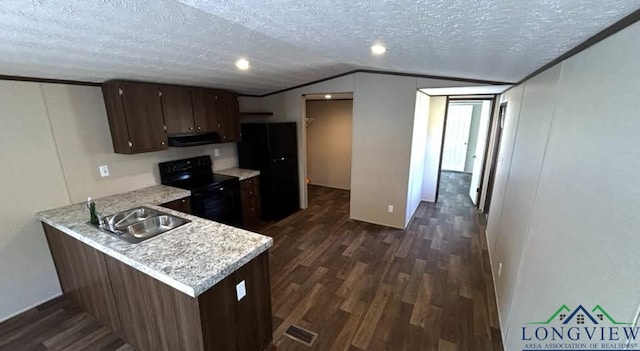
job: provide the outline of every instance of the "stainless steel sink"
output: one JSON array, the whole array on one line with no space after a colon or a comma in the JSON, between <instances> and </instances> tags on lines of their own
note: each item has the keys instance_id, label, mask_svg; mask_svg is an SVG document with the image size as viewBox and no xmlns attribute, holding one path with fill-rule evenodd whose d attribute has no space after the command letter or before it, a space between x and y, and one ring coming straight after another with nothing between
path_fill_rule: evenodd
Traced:
<instances>
[{"instance_id":1,"label":"stainless steel sink","mask_svg":"<svg viewBox=\"0 0 640 351\"><path fill-rule=\"evenodd\" d=\"M187 220L177 217L169 215L158 215L128 226L126 230L129 234L137 238L148 238L176 228L188 222Z\"/></svg>"},{"instance_id":2,"label":"stainless steel sink","mask_svg":"<svg viewBox=\"0 0 640 351\"><path fill-rule=\"evenodd\" d=\"M155 210L144 207L140 207L118 213L112 216L106 218L108 222L113 223L116 229L120 229L121 230L131 225L145 220L155 216L159 216L160 212Z\"/></svg>"},{"instance_id":3,"label":"stainless steel sink","mask_svg":"<svg viewBox=\"0 0 640 351\"><path fill-rule=\"evenodd\" d=\"M128 242L137 243L179 227L191 221L146 207L136 208L120 212L113 215L100 218L100 223L99 228L108 233Z\"/></svg>"}]
</instances>

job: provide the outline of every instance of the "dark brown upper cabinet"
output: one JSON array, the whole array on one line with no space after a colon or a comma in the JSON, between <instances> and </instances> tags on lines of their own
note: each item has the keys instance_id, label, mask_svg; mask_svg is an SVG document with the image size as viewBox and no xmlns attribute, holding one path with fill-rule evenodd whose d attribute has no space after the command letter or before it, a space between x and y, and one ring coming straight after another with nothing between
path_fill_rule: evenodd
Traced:
<instances>
[{"instance_id":1,"label":"dark brown upper cabinet","mask_svg":"<svg viewBox=\"0 0 640 351\"><path fill-rule=\"evenodd\" d=\"M167 136L174 136L218 132L221 143L235 142L240 140L238 95L232 92L214 89L114 80L103 83L103 93L107 110L115 153L130 154L164 150L168 147Z\"/></svg>"},{"instance_id":2,"label":"dark brown upper cabinet","mask_svg":"<svg viewBox=\"0 0 640 351\"><path fill-rule=\"evenodd\" d=\"M219 110L218 114L220 139L222 143L240 141L240 137L239 116L240 116L239 107L238 95L231 92L221 92L218 99L218 106Z\"/></svg>"},{"instance_id":3,"label":"dark brown upper cabinet","mask_svg":"<svg viewBox=\"0 0 640 351\"><path fill-rule=\"evenodd\" d=\"M210 89L194 89L192 92L192 97L194 113L194 119L196 132L219 132L219 98L221 91Z\"/></svg>"},{"instance_id":4,"label":"dark brown upper cabinet","mask_svg":"<svg viewBox=\"0 0 640 351\"><path fill-rule=\"evenodd\" d=\"M167 149L167 137L165 131L161 101L158 87L152 84L134 83L115 81L111 81L104 84L102 88L109 121L114 149L115 153L131 154L163 150Z\"/></svg>"},{"instance_id":5,"label":"dark brown upper cabinet","mask_svg":"<svg viewBox=\"0 0 640 351\"><path fill-rule=\"evenodd\" d=\"M160 90L163 114L166 127L166 132L168 135L179 134L187 134L194 133L196 128L194 120L194 115L192 99L192 89L184 87L162 86L158 89Z\"/></svg>"}]
</instances>

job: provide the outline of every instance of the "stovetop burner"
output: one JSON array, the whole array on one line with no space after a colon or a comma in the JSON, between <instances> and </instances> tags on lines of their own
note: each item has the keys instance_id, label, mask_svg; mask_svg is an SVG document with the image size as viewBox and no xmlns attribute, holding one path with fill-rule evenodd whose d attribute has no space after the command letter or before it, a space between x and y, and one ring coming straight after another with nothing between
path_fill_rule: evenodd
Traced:
<instances>
[{"instance_id":1,"label":"stovetop burner","mask_svg":"<svg viewBox=\"0 0 640 351\"><path fill-rule=\"evenodd\" d=\"M212 164L209 156L202 156L198 157L166 162L159 164L162 184L189 190L203 190L209 187L216 186L228 181L238 181L237 177L223 175L213 173L211 167Z\"/></svg>"}]
</instances>

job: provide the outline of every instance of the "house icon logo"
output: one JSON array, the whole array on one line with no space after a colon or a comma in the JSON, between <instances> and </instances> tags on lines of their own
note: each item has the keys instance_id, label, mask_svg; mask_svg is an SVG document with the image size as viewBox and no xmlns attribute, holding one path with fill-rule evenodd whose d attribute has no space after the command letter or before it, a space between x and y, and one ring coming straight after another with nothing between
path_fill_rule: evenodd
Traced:
<instances>
[{"instance_id":1,"label":"house icon logo","mask_svg":"<svg viewBox=\"0 0 640 351\"><path fill-rule=\"evenodd\" d=\"M590 312L581 304L572 311L570 309L567 305L563 305L555 311L546 321L540 322L532 322L527 324L534 325L547 325L552 323L555 321L565 325L569 324L573 321L578 325L583 325L586 323L597 325L607 322L614 325L632 325L633 323L618 322L598 304Z\"/></svg>"},{"instance_id":2,"label":"house icon logo","mask_svg":"<svg viewBox=\"0 0 640 351\"><path fill-rule=\"evenodd\" d=\"M546 320L526 323L522 328L521 340L525 343L522 351L537 350L545 350L550 351L571 349L576 350L631 350L640 351L639 346L636 340L640 338L640 328L628 322L621 322L616 319L599 304L589 310L582 304L572 309L564 303L550 315Z\"/></svg>"}]
</instances>

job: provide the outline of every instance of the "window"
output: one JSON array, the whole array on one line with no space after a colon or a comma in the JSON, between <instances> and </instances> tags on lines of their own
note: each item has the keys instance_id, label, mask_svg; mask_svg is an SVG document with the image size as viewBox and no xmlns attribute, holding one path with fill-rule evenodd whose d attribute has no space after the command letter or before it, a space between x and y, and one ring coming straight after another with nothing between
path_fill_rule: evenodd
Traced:
<instances>
[{"instance_id":1,"label":"window","mask_svg":"<svg viewBox=\"0 0 640 351\"><path fill-rule=\"evenodd\" d=\"M584 324L584 315L582 314L578 314L577 317L577 324Z\"/></svg>"}]
</instances>

